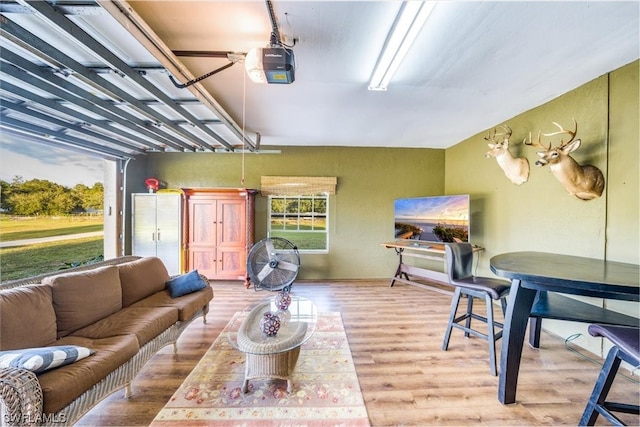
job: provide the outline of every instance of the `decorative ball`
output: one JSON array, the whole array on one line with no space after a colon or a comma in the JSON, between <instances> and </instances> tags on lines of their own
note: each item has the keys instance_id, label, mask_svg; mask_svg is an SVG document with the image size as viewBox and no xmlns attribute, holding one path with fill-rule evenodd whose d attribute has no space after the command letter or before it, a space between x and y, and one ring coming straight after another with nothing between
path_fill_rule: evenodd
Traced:
<instances>
[{"instance_id":1,"label":"decorative ball","mask_svg":"<svg viewBox=\"0 0 640 427\"><path fill-rule=\"evenodd\" d=\"M281 325L279 317L275 314L270 312L266 312L260 321L259 325L262 332L267 336L271 337L276 335Z\"/></svg>"},{"instance_id":2,"label":"decorative ball","mask_svg":"<svg viewBox=\"0 0 640 427\"><path fill-rule=\"evenodd\" d=\"M291 297L289 293L287 292L279 292L275 297L275 305L281 310L287 310L291 302Z\"/></svg>"}]
</instances>

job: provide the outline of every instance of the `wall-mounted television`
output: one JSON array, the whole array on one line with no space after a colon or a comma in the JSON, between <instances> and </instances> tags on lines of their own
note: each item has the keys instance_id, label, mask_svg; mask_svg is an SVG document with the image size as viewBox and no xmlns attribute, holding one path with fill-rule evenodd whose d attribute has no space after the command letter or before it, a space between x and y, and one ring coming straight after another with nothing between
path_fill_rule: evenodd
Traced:
<instances>
[{"instance_id":1,"label":"wall-mounted television","mask_svg":"<svg viewBox=\"0 0 640 427\"><path fill-rule=\"evenodd\" d=\"M470 199L469 195L451 195L447 196L438 196L395 199L394 205L395 239L410 239L435 242L449 242L460 241L469 242Z\"/></svg>"}]
</instances>

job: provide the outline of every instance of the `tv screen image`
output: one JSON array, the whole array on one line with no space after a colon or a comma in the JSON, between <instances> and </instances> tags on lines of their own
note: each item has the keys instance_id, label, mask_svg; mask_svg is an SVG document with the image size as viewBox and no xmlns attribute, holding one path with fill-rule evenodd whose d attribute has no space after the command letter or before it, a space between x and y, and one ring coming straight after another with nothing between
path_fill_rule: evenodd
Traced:
<instances>
[{"instance_id":1,"label":"tv screen image","mask_svg":"<svg viewBox=\"0 0 640 427\"><path fill-rule=\"evenodd\" d=\"M410 239L437 242L469 241L470 195L452 195L450 196L439 196L395 199L394 206L395 239Z\"/></svg>"}]
</instances>

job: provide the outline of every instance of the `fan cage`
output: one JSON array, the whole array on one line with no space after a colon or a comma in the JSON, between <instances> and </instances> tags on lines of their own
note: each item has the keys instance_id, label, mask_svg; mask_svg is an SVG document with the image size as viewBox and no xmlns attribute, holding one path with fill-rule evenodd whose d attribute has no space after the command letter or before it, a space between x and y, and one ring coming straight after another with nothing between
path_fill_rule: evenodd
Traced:
<instances>
[{"instance_id":1,"label":"fan cage","mask_svg":"<svg viewBox=\"0 0 640 427\"><path fill-rule=\"evenodd\" d=\"M293 282L297 276L300 264L300 258L297 246L287 239L279 237L268 237L254 244L247 257L247 270L250 281L254 284L255 291L263 290L289 292Z\"/></svg>"}]
</instances>

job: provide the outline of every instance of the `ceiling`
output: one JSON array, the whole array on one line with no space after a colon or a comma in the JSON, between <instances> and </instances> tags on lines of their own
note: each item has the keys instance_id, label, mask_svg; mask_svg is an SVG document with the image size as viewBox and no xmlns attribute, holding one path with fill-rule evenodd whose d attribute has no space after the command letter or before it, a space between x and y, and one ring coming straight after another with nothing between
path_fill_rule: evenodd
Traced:
<instances>
[{"instance_id":1,"label":"ceiling","mask_svg":"<svg viewBox=\"0 0 640 427\"><path fill-rule=\"evenodd\" d=\"M241 61L185 89L174 87L169 76L183 83L231 63L225 58L174 54L178 51L214 51L243 52L268 45L271 28L267 3L260 1L66 1L1 1L0 55L1 128L3 137L63 146L111 158L129 157L152 151L266 151L272 146L326 146L446 148L639 58L640 2L439 1L386 91L367 91L369 78L401 4L397 1L271 1L282 41L293 46L296 61L295 82L289 85L261 85L249 81Z\"/></svg>"}]
</instances>

